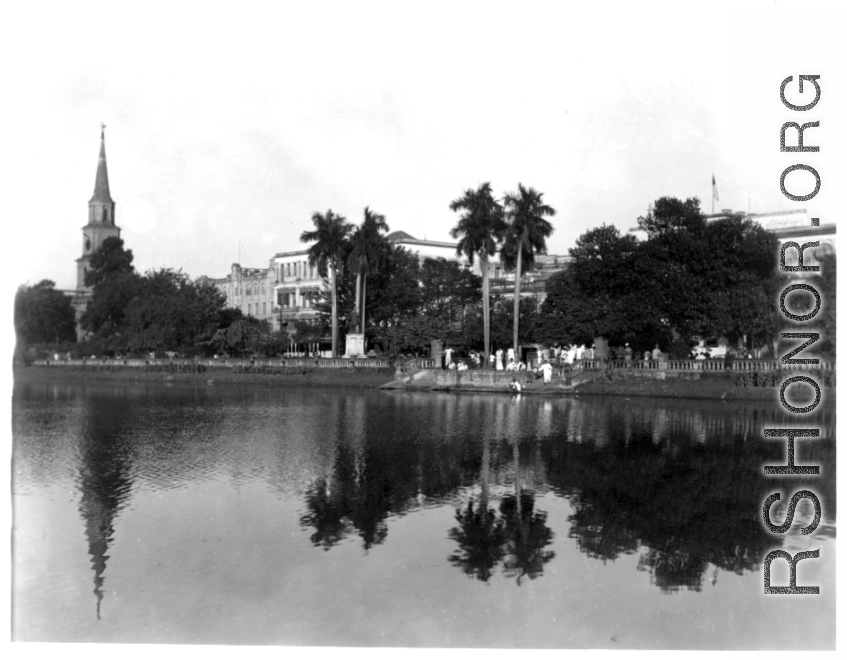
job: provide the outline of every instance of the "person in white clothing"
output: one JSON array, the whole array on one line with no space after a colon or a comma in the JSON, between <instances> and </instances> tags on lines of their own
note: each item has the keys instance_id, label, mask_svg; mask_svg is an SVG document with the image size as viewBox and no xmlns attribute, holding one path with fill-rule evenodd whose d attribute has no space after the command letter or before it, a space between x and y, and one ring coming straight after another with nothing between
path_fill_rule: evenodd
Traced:
<instances>
[{"instance_id":1,"label":"person in white clothing","mask_svg":"<svg viewBox=\"0 0 847 660\"><path fill-rule=\"evenodd\" d=\"M445 366L449 369L452 363L452 358L453 350L448 347L444 352L444 356Z\"/></svg>"},{"instance_id":2,"label":"person in white clothing","mask_svg":"<svg viewBox=\"0 0 847 660\"><path fill-rule=\"evenodd\" d=\"M514 361L515 359L515 351L513 347L509 347L507 351L507 362L510 361Z\"/></svg>"},{"instance_id":3,"label":"person in white clothing","mask_svg":"<svg viewBox=\"0 0 847 660\"><path fill-rule=\"evenodd\" d=\"M495 353L496 359L496 370L500 371L504 369L503 360L503 353L502 349L497 349Z\"/></svg>"},{"instance_id":4,"label":"person in white clothing","mask_svg":"<svg viewBox=\"0 0 847 660\"><path fill-rule=\"evenodd\" d=\"M518 382L516 378L513 378L511 383L510 385L510 389L515 393L521 393L522 389L522 385Z\"/></svg>"},{"instance_id":5,"label":"person in white clothing","mask_svg":"<svg viewBox=\"0 0 847 660\"><path fill-rule=\"evenodd\" d=\"M540 368L543 376L543 383L546 384L551 383L552 380L553 366L545 359Z\"/></svg>"}]
</instances>

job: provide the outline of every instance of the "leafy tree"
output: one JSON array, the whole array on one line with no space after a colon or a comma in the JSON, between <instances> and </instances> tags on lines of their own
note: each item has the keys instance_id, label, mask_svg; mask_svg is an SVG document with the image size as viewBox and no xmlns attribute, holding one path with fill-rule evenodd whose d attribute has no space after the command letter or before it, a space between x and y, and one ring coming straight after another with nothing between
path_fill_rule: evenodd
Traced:
<instances>
[{"instance_id":1,"label":"leafy tree","mask_svg":"<svg viewBox=\"0 0 847 660\"><path fill-rule=\"evenodd\" d=\"M553 233L553 225L545 218L554 216L556 212L553 208L542 201L543 194L530 187L528 189L519 183L517 193L507 193L504 199L506 214L509 224L501 251L502 260L506 267L515 270L515 276L513 346L517 354L519 350L518 337L519 325L520 285L522 275L533 267L536 254L546 254L546 240Z\"/></svg>"},{"instance_id":2,"label":"leafy tree","mask_svg":"<svg viewBox=\"0 0 847 660\"><path fill-rule=\"evenodd\" d=\"M402 348L409 346L405 342L408 335L405 330L409 326L415 326L420 319L421 291L421 266L417 255L402 247L392 245L387 247L381 268L369 277L372 300L369 316L375 339L383 344L388 353L395 354ZM430 335L426 342L433 337Z\"/></svg>"},{"instance_id":3,"label":"leafy tree","mask_svg":"<svg viewBox=\"0 0 847 660\"><path fill-rule=\"evenodd\" d=\"M456 262L440 258L425 258L421 266L421 313L438 321L441 331L436 333L431 337L440 337L454 344L457 336L464 334L465 314L468 307L478 303L480 296L481 278ZM461 328L461 332L457 332L457 325Z\"/></svg>"},{"instance_id":4,"label":"leafy tree","mask_svg":"<svg viewBox=\"0 0 847 660\"><path fill-rule=\"evenodd\" d=\"M237 321L228 327L218 330L212 339L211 344L220 351L225 353L242 355L259 353L264 346L269 342L271 331L270 326L266 320L260 320L253 317L248 317L243 320Z\"/></svg>"},{"instance_id":5,"label":"leafy tree","mask_svg":"<svg viewBox=\"0 0 847 660\"><path fill-rule=\"evenodd\" d=\"M654 277L639 262L641 246L632 235L622 235L615 226L602 225L587 232L578 238L574 247L570 251L573 260L570 268L551 277L546 284L547 295L543 304L538 326L539 340L548 345L563 342L590 345L596 336L604 336L614 344L630 342L641 351L651 348L657 343L666 344L670 334L670 329L664 319L664 311L654 304L656 297L645 294L644 285Z\"/></svg>"},{"instance_id":6,"label":"leafy tree","mask_svg":"<svg viewBox=\"0 0 847 660\"><path fill-rule=\"evenodd\" d=\"M539 331L547 337L558 334L564 339L582 343L602 334L614 344L630 342L635 350L650 350L657 342L667 350L674 332L686 340L694 335L736 338L746 334L758 341L771 341L781 324L775 302L784 278L776 270L777 238L755 223L740 216L707 223L696 199L682 201L664 196L653 205L646 217L639 218L639 226L648 232L647 240L639 244L632 236L621 236L616 228L604 225L584 233L570 251L573 261L569 270L549 278Z\"/></svg>"},{"instance_id":7,"label":"leafy tree","mask_svg":"<svg viewBox=\"0 0 847 660\"><path fill-rule=\"evenodd\" d=\"M348 265L352 271L356 273L356 310L360 309L359 318L360 326L363 333L366 326L365 312L366 304L367 279L372 270L380 264L385 253L386 240L381 234L390 230L383 214L378 214L365 207L363 223L354 230L350 239L350 252L348 258Z\"/></svg>"},{"instance_id":8,"label":"leafy tree","mask_svg":"<svg viewBox=\"0 0 847 660\"><path fill-rule=\"evenodd\" d=\"M212 338L218 330L229 326L244 316L239 310L225 309L225 297L214 285L202 278L195 282L182 272L169 269L148 272L142 276L137 274L132 265L132 252L123 248L123 241L111 237L92 255L86 280L92 287L92 297L81 319L81 326L91 333L99 352L182 351L208 350Z\"/></svg>"},{"instance_id":9,"label":"leafy tree","mask_svg":"<svg viewBox=\"0 0 847 660\"><path fill-rule=\"evenodd\" d=\"M513 340L514 317L514 303L500 296L493 296L490 314L490 339L492 348L509 346ZM525 298L520 301L519 318L519 343L524 344L533 343L540 340L537 335L537 327L543 321L534 298ZM465 343L468 347L481 348L480 339L482 335L482 320L481 311L477 306L469 316L465 333Z\"/></svg>"},{"instance_id":10,"label":"leafy tree","mask_svg":"<svg viewBox=\"0 0 847 660\"><path fill-rule=\"evenodd\" d=\"M123 240L116 237L110 237L105 239L98 249L91 255L89 262L89 269L85 272L84 282L87 287L93 287L109 278L113 277L119 274L134 274L132 251L125 249Z\"/></svg>"},{"instance_id":11,"label":"leafy tree","mask_svg":"<svg viewBox=\"0 0 847 660\"><path fill-rule=\"evenodd\" d=\"M127 309L131 301L140 294L142 285L141 278L135 271L114 273L109 277L98 282L94 287L92 296L80 320L81 327L92 334L94 338L107 339L114 344L120 337Z\"/></svg>"},{"instance_id":12,"label":"leafy tree","mask_svg":"<svg viewBox=\"0 0 847 660\"><path fill-rule=\"evenodd\" d=\"M334 214L330 209L324 214L314 213L311 220L316 228L312 231L304 231L301 235L301 241L305 243L312 242L313 244L308 251L308 261L311 267L317 265L319 274L323 277L327 277L328 271L330 276L332 303L332 357L338 357L338 309L336 297L337 293L336 281L339 267L342 261L351 228L344 217Z\"/></svg>"},{"instance_id":13,"label":"leafy tree","mask_svg":"<svg viewBox=\"0 0 847 660\"><path fill-rule=\"evenodd\" d=\"M834 251L828 249L825 253L816 255L816 262L809 259L805 260L806 265L816 265L820 268L818 276L814 273L793 273L780 282L778 291L771 300L777 301L780 292L790 284L804 283L812 286L818 291L821 298L821 308L812 320L801 322L789 321L777 311L782 325L779 329L789 332L819 332L820 338L808 352L810 356L822 355L830 357L835 356L837 259ZM795 292L785 298L786 309L793 314L802 315L812 312L815 306L815 301L811 293ZM797 345L800 340L794 339L780 340L779 355ZM772 306L776 310L779 302L775 302Z\"/></svg>"},{"instance_id":14,"label":"leafy tree","mask_svg":"<svg viewBox=\"0 0 847 660\"><path fill-rule=\"evenodd\" d=\"M185 349L209 342L219 328L225 301L218 289L206 281L192 282L186 274L168 269L151 271L139 280L136 296L128 303L122 329L126 349L130 351L173 350Z\"/></svg>"},{"instance_id":15,"label":"leafy tree","mask_svg":"<svg viewBox=\"0 0 847 660\"><path fill-rule=\"evenodd\" d=\"M475 258L479 256L482 278L483 349L486 362L491 352L490 329L490 308L489 259L494 256L506 230L503 207L493 196L489 182L485 182L475 190L467 189L462 196L452 201L449 208L453 211L464 211L456 225L450 232L452 237L459 240L457 246L457 255L465 255L472 266Z\"/></svg>"},{"instance_id":16,"label":"leafy tree","mask_svg":"<svg viewBox=\"0 0 847 660\"><path fill-rule=\"evenodd\" d=\"M72 341L76 340L75 323L75 314L69 297L55 289L55 283L50 280L43 280L30 287L22 285L16 293L14 307L14 324L19 343L29 345L42 343Z\"/></svg>"},{"instance_id":17,"label":"leafy tree","mask_svg":"<svg viewBox=\"0 0 847 660\"><path fill-rule=\"evenodd\" d=\"M707 220L700 210L700 203L698 198L689 198L684 201L671 197L662 197L649 207L647 215L638 218L638 227L647 232L649 238L682 229L689 232L705 229Z\"/></svg>"}]
</instances>

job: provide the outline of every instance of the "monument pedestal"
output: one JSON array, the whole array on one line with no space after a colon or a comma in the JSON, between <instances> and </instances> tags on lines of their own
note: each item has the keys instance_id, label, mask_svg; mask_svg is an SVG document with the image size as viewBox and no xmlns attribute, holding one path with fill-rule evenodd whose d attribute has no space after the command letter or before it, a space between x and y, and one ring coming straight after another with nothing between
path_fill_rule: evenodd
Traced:
<instances>
[{"instance_id":1,"label":"monument pedestal","mask_svg":"<svg viewBox=\"0 0 847 660\"><path fill-rule=\"evenodd\" d=\"M608 360L610 356L610 352L607 338L600 336L595 338L594 343L594 358L597 360Z\"/></svg>"},{"instance_id":2,"label":"monument pedestal","mask_svg":"<svg viewBox=\"0 0 847 660\"><path fill-rule=\"evenodd\" d=\"M431 340L431 345L430 356L435 362L435 368L442 368L443 350L442 342L439 340Z\"/></svg>"},{"instance_id":3,"label":"monument pedestal","mask_svg":"<svg viewBox=\"0 0 847 660\"><path fill-rule=\"evenodd\" d=\"M346 345L345 356L354 357L365 356L364 341L364 333L348 333L346 337Z\"/></svg>"}]
</instances>

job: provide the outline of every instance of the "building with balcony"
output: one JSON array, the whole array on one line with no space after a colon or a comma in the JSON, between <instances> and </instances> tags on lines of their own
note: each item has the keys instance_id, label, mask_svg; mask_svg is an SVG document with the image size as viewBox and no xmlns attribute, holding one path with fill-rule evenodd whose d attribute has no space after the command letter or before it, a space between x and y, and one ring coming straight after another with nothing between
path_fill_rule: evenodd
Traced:
<instances>
[{"instance_id":1,"label":"building with balcony","mask_svg":"<svg viewBox=\"0 0 847 660\"><path fill-rule=\"evenodd\" d=\"M267 320L275 331L295 320L315 320L320 315L315 308L326 282L319 274L316 266L311 266L308 261L308 248L276 253L270 260L267 268L244 268L234 263L228 276L221 278L206 278L225 295L227 307L240 309L245 315ZM481 276L481 266L477 258L472 267L464 256L456 254L456 243L418 239L403 231L396 231L385 236L389 242L418 255L419 259L440 258L455 261ZM535 296L539 301L543 300L545 282L553 274L563 269L570 260L570 256L554 255L538 255L534 269L524 275L522 297ZM514 272L505 271L496 254L488 264L493 293L509 297L514 292Z\"/></svg>"}]
</instances>

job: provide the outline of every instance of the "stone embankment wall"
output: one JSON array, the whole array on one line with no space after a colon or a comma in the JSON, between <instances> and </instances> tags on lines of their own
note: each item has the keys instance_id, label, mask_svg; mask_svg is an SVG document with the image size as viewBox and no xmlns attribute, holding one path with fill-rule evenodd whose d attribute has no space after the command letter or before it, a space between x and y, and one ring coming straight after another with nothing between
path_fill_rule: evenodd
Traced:
<instances>
[{"instance_id":1,"label":"stone embankment wall","mask_svg":"<svg viewBox=\"0 0 847 660\"><path fill-rule=\"evenodd\" d=\"M177 367L185 367L200 366L208 368L243 368L247 367L260 368L304 368L308 369L327 368L353 368L386 369L391 367L390 361L385 359L365 358L338 358L334 359L318 358L291 358L269 359L231 358L167 359L102 359L93 358L77 360L35 360L32 364L36 366L61 367L121 367L136 368L172 366Z\"/></svg>"}]
</instances>

